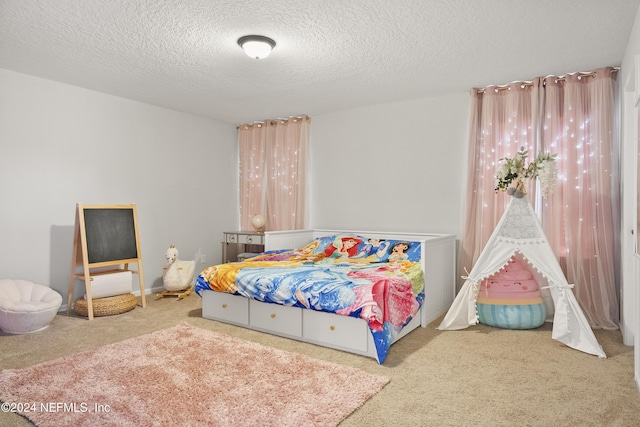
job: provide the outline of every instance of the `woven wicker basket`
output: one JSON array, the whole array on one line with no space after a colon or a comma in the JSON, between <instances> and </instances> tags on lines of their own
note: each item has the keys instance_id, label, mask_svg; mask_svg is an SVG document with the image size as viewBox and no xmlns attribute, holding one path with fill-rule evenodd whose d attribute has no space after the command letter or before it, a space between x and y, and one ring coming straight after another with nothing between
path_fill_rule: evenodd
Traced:
<instances>
[{"instance_id":1,"label":"woven wicker basket","mask_svg":"<svg viewBox=\"0 0 640 427\"><path fill-rule=\"evenodd\" d=\"M95 299L92 299L93 315L94 317L101 316L105 316L119 314L132 310L137 306L137 297L130 293L115 296ZM83 298L78 298L75 303L74 308L75 313L81 316L88 317L88 302Z\"/></svg>"}]
</instances>

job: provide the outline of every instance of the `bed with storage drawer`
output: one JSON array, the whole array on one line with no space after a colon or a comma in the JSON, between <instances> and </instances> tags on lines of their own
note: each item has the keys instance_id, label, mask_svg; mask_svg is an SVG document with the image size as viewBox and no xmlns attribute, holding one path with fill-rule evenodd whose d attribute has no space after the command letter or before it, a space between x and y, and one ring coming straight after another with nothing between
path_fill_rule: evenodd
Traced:
<instances>
[{"instance_id":1,"label":"bed with storage drawer","mask_svg":"<svg viewBox=\"0 0 640 427\"><path fill-rule=\"evenodd\" d=\"M357 232L338 230L297 230L265 232L265 252L241 262L233 262L211 266L202 271L196 279L196 293L202 297L202 316L206 318L374 358L379 364L383 362L391 345L418 327L425 327L446 311L455 297L456 244L454 235L417 233Z\"/></svg>"}]
</instances>

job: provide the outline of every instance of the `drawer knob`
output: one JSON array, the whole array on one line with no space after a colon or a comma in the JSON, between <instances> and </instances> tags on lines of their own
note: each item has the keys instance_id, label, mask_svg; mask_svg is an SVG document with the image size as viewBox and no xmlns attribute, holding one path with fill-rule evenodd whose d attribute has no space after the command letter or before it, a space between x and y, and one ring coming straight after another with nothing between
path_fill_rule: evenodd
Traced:
<instances>
[{"instance_id":1,"label":"drawer knob","mask_svg":"<svg viewBox=\"0 0 640 427\"><path fill-rule=\"evenodd\" d=\"M227 308L227 304L222 304L222 308L224 309Z\"/></svg>"},{"instance_id":2,"label":"drawer knob","mask_svg":"<svg viewBox=\"0 0 640 427\"><path fill-rule=\"evenodd\" d=\"M271 315L271 318L275 318L276 316L275 312L274 314L273 312Z\"/></svg>"},{"instance_id":3,"label":"drawer knob","mask_svg":"<svg viewBox=\"0 0 640 427\"><path fill-rule=\"evenodd\" d=\"M331 325L329 329L332 331L336 330L335 329L335 326Z\"/></svg>"}]
</instances>

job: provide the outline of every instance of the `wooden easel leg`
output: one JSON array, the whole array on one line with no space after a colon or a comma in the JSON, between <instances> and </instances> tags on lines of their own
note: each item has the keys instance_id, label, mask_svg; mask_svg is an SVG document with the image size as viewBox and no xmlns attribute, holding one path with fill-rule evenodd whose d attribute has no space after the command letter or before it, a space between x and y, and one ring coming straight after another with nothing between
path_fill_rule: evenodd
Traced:
<instances>
[{"instance_id":1,"label":"wooden easel leg","mask_svg":"<svg viewBox=\"0 0 640 427\"><path fill-rule=\"evenodd\" d=\"M92 304L91 287L91 279L90 275L88 271L85 271L85 278L86 296L88 312L88 320L93 320L93 308Z\"/></svg>"},{"instance_id":2,"label":"wooden easel leg","mask_svg":"<svg viewBox=\"0 0 640 427\"><path fill-rule=\"evenodd\" d=\"M142 259L140 258L139 257L138 261L139 283L141 298L142 307L145 308L146 306L146 298L144 282L143 274Z\"/></svg>"}]
</instances>

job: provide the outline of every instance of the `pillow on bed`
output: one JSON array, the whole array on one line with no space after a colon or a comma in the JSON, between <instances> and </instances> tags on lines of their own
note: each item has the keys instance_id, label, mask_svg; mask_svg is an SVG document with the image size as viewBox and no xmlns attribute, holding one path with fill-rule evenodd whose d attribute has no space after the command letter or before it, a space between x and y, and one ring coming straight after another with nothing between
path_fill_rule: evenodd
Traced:
<instances>
[{"instance_id":1,"label":"pillow on bed","mask_svg":"<svg viewBox=\"0 0 640 427\"><path fill-rule=\"evenodd\" d=\"M413 262L419 262L421 258L421 247L420 242L367 238L366 237L358 256L360 258L367 258L372 262L385 262L397 260L407 260Z\"/></svg>"},{"instance_id":2,"label":"pillow on bed","mask_svg":"<svg viewBox=\"0 0 640 427\"><path fill-rule=\"evenodd\" d=\"M340 258L353 258L357 257L363 244L364 238L361 236L354 234L339 234L341 235L325 236L317 239L318 245L313 252L315 254L319 254L324 253L325 257Z\"/></svg>"},{"instance_id":3,"label":"pillow on bed","mask_svg":"<svg viewBox=\"0 0 640 427\"><path fill-rule=\"evenodd\" d=\"M387 260L406 260L414 262L419 262L421 258L421 246L420 242L405 241L399 240L387 240L388 245L387 256Z\"/></svg>"},{"instance_id":4,"label":"pillow on bed","mask_svg":"<svg viewBox=\"0 0 640 427\"><path fill-rule=\"evenodd\" d=\"M326 236L317 239L308 245L315 245L312 254L322 254L326 257L334 258L365 259L369 262L386 262L396 260L406 260L414 262L419 262L421 258L421 246L419 242L371 238L362 236L355 234L342 234L338 235Z\"/></svg>"}]
</instances>

